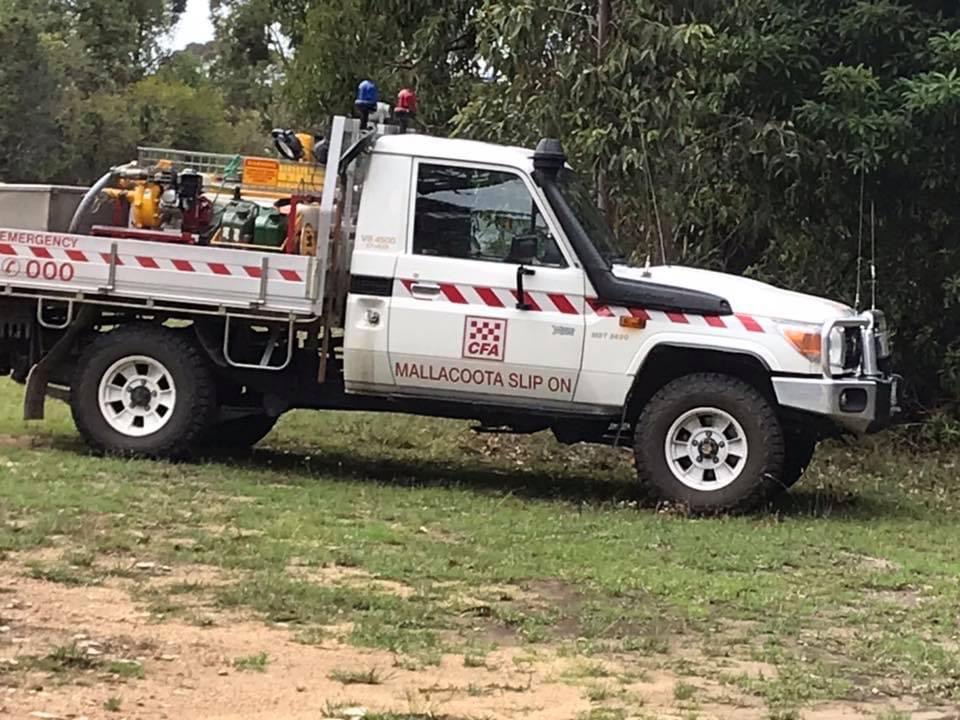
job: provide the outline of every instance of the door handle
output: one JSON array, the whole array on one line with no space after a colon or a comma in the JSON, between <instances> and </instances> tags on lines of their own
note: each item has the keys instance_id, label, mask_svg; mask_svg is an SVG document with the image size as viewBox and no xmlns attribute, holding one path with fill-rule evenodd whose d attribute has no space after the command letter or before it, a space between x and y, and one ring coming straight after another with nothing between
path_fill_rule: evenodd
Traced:
<instances>
[{"instance_id":1,"label":"door handle","mask_svg":"<svg viewBox=\"0 0 960 720\"><path fill-rule=\"evenodd\" d=\"M414 283L410 286L411 294L415 296L415 297L420 296L424 298L432 298L437 296L441 293L441 289L440 285L433 283Z\"/></svg>"},{"instance_id":2,"label":"door handle","mask_svg":"<svg viewBox=\"0 0 960 720\"><path fill-rule=\"evenodd\" d=\"M523 265L517 268L516 279L516 291L517 299L516 308L520 310L530 310L533 306L526 302L526 294L524 288L524 284L523 280L524 276L534 276L536 273L533 268L529 268Z\"/></svg>"}]
</instances>

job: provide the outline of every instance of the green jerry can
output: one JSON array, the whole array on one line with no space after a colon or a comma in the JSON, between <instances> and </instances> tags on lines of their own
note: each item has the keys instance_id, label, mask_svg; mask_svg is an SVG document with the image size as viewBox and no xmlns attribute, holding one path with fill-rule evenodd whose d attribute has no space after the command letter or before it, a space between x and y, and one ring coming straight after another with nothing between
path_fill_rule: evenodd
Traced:
<instances>
[{"instance_id":1,"label":"green jerry can","mask_svg":"<svg viewBox=\"0 0 960 720\"><path fill-rule=\"evenodd\" d=\"M262 208L255 220L254 239L253 241L255 245L268 247L274 249L280 249L283 245L287 230L287 216L274 206L270 208Z\"/></svg>"},{"instance_id":2,"label":"green jerry can","mask_svg":"<svg viewBox=\"0 0 960 720\"><path fill-rule=\"evenodd\" d=\"M222 218L222 238L221 242L233 244L253 244L255 240L255 224L260 212L260 208L256 203L244 200L233 200L224 207Z\"/></svg>"}]
</instances>

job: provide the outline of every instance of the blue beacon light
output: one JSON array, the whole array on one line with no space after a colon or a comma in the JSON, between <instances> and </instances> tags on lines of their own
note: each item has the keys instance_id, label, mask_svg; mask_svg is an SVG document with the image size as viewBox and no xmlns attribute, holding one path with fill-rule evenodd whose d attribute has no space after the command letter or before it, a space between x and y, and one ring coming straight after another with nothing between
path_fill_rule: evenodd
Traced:
<instances>
[{"instance_id":1,"label":"blue beacon light","mask_svg":"<svg viewBox=\"0 0 960 720\"><path fill-rule=\"evenodd\" d=\"M377 108L379 97L378 89L374 82L367 80L363 80L358 86L355 107L359 114L361 119L361 126L366 129L370 113L374 112Z\"/></svg>"}]
</instances>

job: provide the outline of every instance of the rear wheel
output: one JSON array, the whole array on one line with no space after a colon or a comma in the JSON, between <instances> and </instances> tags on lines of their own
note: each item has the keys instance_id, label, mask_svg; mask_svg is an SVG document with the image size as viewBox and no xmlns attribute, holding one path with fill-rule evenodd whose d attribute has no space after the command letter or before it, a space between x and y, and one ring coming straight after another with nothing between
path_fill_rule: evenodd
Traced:
<instances>
[{"instance_id":1,"label":"rear wheel","mask_svg":"<svg viewBox=\"0 0 960 720\"><path fill-rule=\"evenodd\" d=\"M639 477L659 499L684 505L694 512L747 511L766 501L782 486L779 480L784 462L784 441L781 426L771 403L754 387L732 376L710 373L696 373L673 380L654 395L644 409L637 423L634 448Z\"/></svg>"},{"instance_id":2,"label":"rear wheel","mask_svg":"<svg viewBox=\"0 0 960 720\"><path fill-rule=\"evenodd\" d=\"M71 387L71 409L76 426L89 445L98 451L152 457L177 458L187 454L191 445L208 427L215 407L214 384L207 361L187 335L170 329L151 325L128 325L98 336L82 354Z\"/></svg>"}]
</instances>

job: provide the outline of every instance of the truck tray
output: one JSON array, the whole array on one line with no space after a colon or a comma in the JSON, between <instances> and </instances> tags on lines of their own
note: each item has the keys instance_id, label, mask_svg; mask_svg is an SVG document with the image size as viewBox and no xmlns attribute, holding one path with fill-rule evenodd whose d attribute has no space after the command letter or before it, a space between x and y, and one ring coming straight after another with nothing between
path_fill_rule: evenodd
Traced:
<instances>
[{"instance_id":1,"label":"truck tray","mask_svg":"<svg viewBox=\"0 0 960 720\"><path fill-rule=\"evenodd\" d=\"M317 316L322 312L325 272L318 272L318 258L254 251L6 228L0 228L0 294L41 294L47 292L78 299L95 295L116 299L129 298L161 304L185 303L226 309Z\"/></svg>"}]
</instances>

